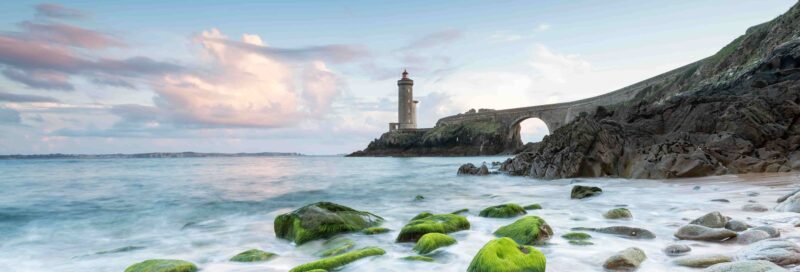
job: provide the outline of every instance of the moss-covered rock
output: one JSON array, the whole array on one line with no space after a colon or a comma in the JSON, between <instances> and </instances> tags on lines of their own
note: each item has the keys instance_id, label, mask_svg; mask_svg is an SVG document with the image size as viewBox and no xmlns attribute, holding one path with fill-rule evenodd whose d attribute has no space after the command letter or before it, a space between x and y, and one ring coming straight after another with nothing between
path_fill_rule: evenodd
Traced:
<instances>
[{"instance_id":1,"label":"moss-covered rock","mask_svg":"<svg viewBox=\"0 0 800 272\"><path fill-rule=\"evenodd\" d=\"M526 210L537 210L542 209L542 207L541 205L537 203L538 204L532 204L522 207Z\"/></svg>"},{"instance_id":2,"label":"moss-covered rock","mask_svg":"<svg viewBox=\"0 0 800 272\"><path fill-rule=\"evenodd\" d=\"M293 241L298 245L313 240L327 238L337 234L342 233L357 231L380 224L384 220L379 216L368 212L360 211L338 204L327 202L320 202L308 205L289 213L278 216L274 222L274 228L277 237Z\"/></svg>"},{"instance_id":3,"label":"moss-covered rock","mask_svg":"<svg viewBox=\"0 0 800 272\"><path fill-rule=\"evenodd\" d=\"M307 272L328 272L328 270L322 269L314 269L306 271Z\"/></svg>"},{"instance_id":4,"label":"moss-covered rock","mask_svg":"<svg viewBox=\"0 0 800 272\"><path fill-rule=\"evenodd\" d=\"M411 220L415 220L426 217L434 215L432 213L428 212L423 212L421 213L420 213L411 219Z\"/></svg>"},{"instance_id":5,"label":"moss-covered rock","mask_svg":"<svg viewBox=\"0 0 800 272\"><path fill-rule=\"evenodd\" d=\"M432 258L427 256L407 256L402 258L403 260L412 261L432 262L433 262L436 260Z\"/></svg>"},{"instance_id":6,"label":"moss-covered rock","mask_svg":"<svg viewBox=\"0 0 800 272\"><path fill-rule=\"evenodd\" d=\"M158 259L152 259L137 263L132 265L126 268L124 272L193 272L197 271L197 267L192 263L185 261L180 260Z\"/></svg>"},{"instance_id":7,"label":"moss-covered rock","mask_svg":"<svg viewBox=\"0 0 800 272\"><path fill-rule=\"evenodd\" d=\"M381 234L386 233L391 231L390 229L382 227L371 227L363 230L362 231L363 234L370 235Z\"/></svg>"},{"instance_id":8,"label":"moss-covered rock","mask_svg":"<svg viewBox=\"0 0 800 272\"><path fill-rule=\"evenodd\" d=\"M295 267L289 271L292 272L305 272L317 269L332 270L363 258L371 256L385 255L385 250L375 247L368 247L343 254L318 260Z\"/></svg>"},{"instance_id":9,"label":"moss-covered rock","mask_svg":"<svg viewBox=\"0 0 800 272\"><path fill-rule=\"evenodd\" d=\"M511 224L500 228L493 233L500 237L507 237L512 239L518 243L528 245L541 244L551 238L553 234L552 228L541 218L537 216L526 216Z\"/></svg>"},{"instance_id":10,"label":"moss-covered rock","mask_svg":"<svg viewBox=\"0 0 800 272\"><path fill-rule=\"evenodd\" d=\"M580 246L595 245L591 242L586 240L569 240L568 243L573 245Z\"/></svg>"},{"instance_id":11,"label":"moss-covered rock","mask_svg":"<svg viewBox=\"0 0 800 272\"><path fill-rule=\"evenodd\" d=\"M522 215L527 213L524 208L516 204L503 204L486 208L478 214L483 217L500 218L507 218Z\"/></svg>"},{"instance_id":12,"label":"moss-covered rock","mask_svg":"<svg viewBox=\"0 0 800 272\"><path fill-rule=\"evenodd\" d=\"M568 232L570 233L563 234L561 237L567 240L586 240L591 239L592 236L586 233L580 232Z\"/></svg>"},{"instance_id":13,"label":"moss-covered rock","mask_svg":"<svg viewBox=\"0 0 800 272\"><path fill-rule=\"evenodd\" d=\"M616 208L610 210L603 214L604 218L609 219L627 219L632 218L632 213L626 208Z\"/></svg>"},{"instance_id":14,"label":"moss-covered rock","mask_svg":"<svg viewBox=\"0 0 800 272\"><path fill-rule=\"evenodd\" d=\"M273 253L264 251L257 249L251 249L240 253L232 257L229 261L236 262L257 262L266 261L278 255Z\"/></svg>"},{"instance_id":15,"label":"moss-covered rock","mask_svg":"<svg viewBox=\"0 0 800 272\"><path fill-rule=\"evenodd\" d=\"M428 233L449 233L457 231L469 229L470 228L470 224L467 219L463 216L452 214L436 214L424 213L415 217L401 229L396 241L399 242L416 242L419 238Z\"/></svg>"},{"instance_id":16,"label":"moss-covered rock","mask_svg":"<svg viewBox=\"0 0 800 272\"><path fill-rule=\"evenodd\" d=\"M598 187L590 186L586 186L576 185L572 188L571 193L571 198L574 199L581 199L598 195L602 193L602 189Z\"/></svg>"},{"instance_id":17,"label":"moss-covered rock","mask_svg":"<svg viewBox=\"0 0 800 272\"><path fill-rule=\"evenodd\" d=\"M426 254L431 252L439 248L451 245L456 243L456 240L452 237L446 234L438 233L427 233L420 238L413 249L420 254Z\"/></svg>"},{"instance_id":18,"label":"moss-covered rock","mask_svg":"<svg viewBox=\"0 0 800 272\"><path fill-rule=\"evenodd\" d=\"M336 239L327 241L322 245L327 248L317 253L318 256L325 257L339 255L348 251L355 247L355 243L351 240L347 239Z\"/></svg>"},{"instance_id":19,"label":"moss-covered rock","mask_svg":"<svg viewBox=\"0 0 800 272\"><path fill-rule=\"evenodd\" d=\"M498 238L489 242L481 248L471 262L467 270L469 272L497 272L514 271L537 272L544 272L546 267L546 260L544 255L538 250L531 246L523 246L519 245L510 238Z\"/></svg>"},{"instance_id":20,"label":"moss-covered rock","mask_svg":"<svg viewBox=\"0 0 800 272\"><path fill-rule=\"evenodd\" d=\"M425 199L426 198L422 195L416 195L414 199L416 201L420 201Z\"/></svg>"},{"instance_id":21,"label":"moss-covered rock","mask_svg":"<svg viewBox=\"0 0 800 272\"><path fill-rule=\"evenodd\" d=\"M469 211L470 210L465 208L463 209L462 209L452 212L452 214L458 214L465 213Z\"/></svg>"}]
</instances>

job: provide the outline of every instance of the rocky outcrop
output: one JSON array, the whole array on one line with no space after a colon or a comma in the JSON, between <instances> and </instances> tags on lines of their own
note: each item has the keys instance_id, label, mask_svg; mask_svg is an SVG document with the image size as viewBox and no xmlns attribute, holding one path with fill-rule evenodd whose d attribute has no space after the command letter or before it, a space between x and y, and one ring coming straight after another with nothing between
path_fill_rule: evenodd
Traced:
<instances>
[{"instance_id":1,"label":"rocky outcrop","mask_svg":"<svg viewBox=\"0 0 800 272\"><path fill-rule=\"evenodd\" d=\"M778 172L800 169L800 36L800 4L796 4L785 14L769 22L753 27L713 56L696 63L683 74L675 74L641 92L632 100L609 107L598 107L592 112L581 113L574 121L555 130L530 152L523 153L505 162L500 169L511 174L551 179L559 178L612 176L634 178L680 178L732 173L765 172Z\"/></svg>"},{"instance_id":2,"label":"rocky outcrop","mask_svg":"<svg viewBox=\"0 0 800 272\"><path fill-rule=\"evenodd\" d=\"M509 128L498 123L489 121L473 121L449 126L438 126L430 129L402 130L386 132L381 137L370 142L366 149L352 153L348 156L392 156L396 157L417 156L463 156L496 155L507 151L511 147L507 145L506 135L510 134Z\"/></svg>"},{"instance_id":3,"label":"rocky outcrop","mask_svg":"<svg viewBox=\"0 0 800 272\"><path fill-rule=\"evenodd\" d=\"M477 167L471 163L466 163L468 164L464 164L457 170L457 175L471 175L482 176L489 175L490 173L488 167L484 164L479 167Z\"/></svg>"}]
</instances>

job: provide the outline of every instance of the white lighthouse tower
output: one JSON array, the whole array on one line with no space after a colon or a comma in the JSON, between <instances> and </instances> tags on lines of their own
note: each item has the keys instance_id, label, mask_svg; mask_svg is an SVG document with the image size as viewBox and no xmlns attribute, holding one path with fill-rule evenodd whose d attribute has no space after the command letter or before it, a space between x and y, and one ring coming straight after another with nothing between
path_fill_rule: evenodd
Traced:
<instances>
[{"instance_id":1,"label":"white lighthouse tower","mask_svg":"<svg viewBox=\"0 0 800 272\"><path fill-rule=\"evenodd\" d=\"M413 81L408 76L408 72L404 70L402 77L398 82L398 123L390 123L390 131L401 129L416 129L416 105L419 102L413 99Z\"/></svg>"}]
</instances>

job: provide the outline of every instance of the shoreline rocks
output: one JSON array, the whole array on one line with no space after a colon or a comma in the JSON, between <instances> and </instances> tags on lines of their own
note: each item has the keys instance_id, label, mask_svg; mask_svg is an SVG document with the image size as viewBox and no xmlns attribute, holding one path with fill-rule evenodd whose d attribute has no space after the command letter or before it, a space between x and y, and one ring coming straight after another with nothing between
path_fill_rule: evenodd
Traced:
<instances>
[{"instance_id":1,"label":"shoreline rocks","mask_svg":"<svg viewBox=\"0 0 800 272\"><path fill-rule=\"evenodd\" d=\"M232 257L229 261L236 262L260 262L269 260L277 256L275 253L267 252L257 249L251 249L240 253Z\"/></svg>"},{"instance_id":2,"label":"shoreline rocks","mask_svg":"<svg viewBox=\"0 0 800 272\"><path fill-rule=\"evenodd\" d=\"M619 271L631 271L636 270L647 257L642 249L634 247L630 247L615 254L610 257L604 262L603 267L610 270Z\"/></svg>"},{"instance_id":3,"label":"shoreline rocks","mask_svg":"<svg viewBox=\"0 0 800 272\"><path fill-rule=\"evenodd\" d=\"M495 239L490 241L481 248L470 263L467 272L495 272L516 271L545 272L546 268L546 258L540 251L531 246L518 245L513 239L503 237Z\"/></svg>"},{"instance_id":4,"label":"shoreline rocks","mask_svg":"<svg viewBox=\"0 0 800 272\"><path fill-rule=\"evenodd\" d=\"M457 241L452 237L446 234L438 233L427 233L420 238L417 242L413 250L418 252L420 254L427 254L439 248L455 244Z\"/></svg>"},{"instance_id":5,"label":"shoreline rocks","mask_svg":"<svg viewBox=\"0 0 800 272\"><path fill-rule=\"evenodd\" d=\"M400 230L395 242L416 242L419 238L428 233L441 233L445 234L462 230L470 229L470 224L464 216L452 214L438 214L422 213L414 218Z\"/></svg>"},{"instance_id":6,"label":"shoreline rocks","mask_svg":"<svg viewBox=\"0 0 800 272\"><path fill-rule=\"evenodd\" d=\"M199 269L192 263L185 261L181 260L161 259L151 259L145 261L134 264L126 268L123 272L195 272Z\"/></svg>"},{"instance_id":7,"label":"shoreline rocks","mask_svg":"<svg viewBox=\"0 0 800 272\"><path fill-rule=\"evenodd\" d=\"M736 237L737 233L733 231L727 229L721 228L711 228L700 225L690 224L682 227L678 229L674 235L676 237L683 240L711 241L724 241Z\"/></svg>"},{"instance_id":8,"label":"shoreline rocks","mask_svg":"<svg viewBox=\"0 0 800 272\"><path fill-rule=\"evenodd\" d=\"M275 218L274 222L274 226L276 237L292 241L298 245L314 240L328 238L337 234L358 231L379 225L383 220L383 218L374 214L367 212L355 210L349 207L329 202L316 202L318 203L309 204L290 213L280 215Z\"/></svg>"},{"instance_id":9,"label":"shoreline rocks","mask_svg":"<svg viewBox=\"0 0 800 272\"><path fill-rule=\"evenodd\" d=\"M375 247L369 247L334 256L303 264L293 268L288 272L306 272L318 269L331 270L337 268L366 257L384 255L386 252L382 249Z\"/></svg>"},{"instance_id":10,"label":"shoreline rocks","mask_svg":"<svg viewBox=\"0 0 800 272\"><path fill-rule=\"evenodd\" d=\"M602 189L598 187L590 186L574 185L571 191L570 197L573 199L582 199L584 198L596 196L602 193Z\"/></svg>"},{"instance_id":11,"label":"shoreline rocks","mask_svg":"<svg viewBox=\"0 0 800 272\"><path fill-rule=\"evenodd\" d=\"M612 227L598 228L572 228L573 231L591 231L595 232L615 235L619 237L631 239L653 239L657 236L650 231L645 229L632 227L622 226L610 226Z\"/></svg>"},{"instance_id":12,"label":"shoreline rocks","mask_svg":"<svg viewBox=\"0 0 800 272\"><path fill-rule=\"evenodd\" d=\"M510 224L502 227L501 227L494 232L495 235L499 237L507 237L512 239L516 242L523 245L537 245L542 244L550 239L553 235L553 231L546 221L537 216L526 216Z\"/></svg>"},{"instance_id":13,"label":"shoreline rocks","mask_svg":"<svg viewBox=\"0 0 800 272\"><path fill-rule=\"evenodd\" d=\"M479 212L479 216L483 217L496 218L506 218L515 217L521 215L527 214L527 211L522 207L516 204L508 203L509 204L504 204L488 207Z\"/></svg>"},{"instance_id":14,"label":"shoreline rocks","mask_svg":"<svg viewBox=\"0 0 800 272\"><path fill-rule=\"evenodd\" d=\"M489 175L490 173L488 167L484 164L479 167L477 167L471 163L466 163L459 167L458 172L457 170L457 175L467 175L482 176Z\"/></svg>"}]
</instances>

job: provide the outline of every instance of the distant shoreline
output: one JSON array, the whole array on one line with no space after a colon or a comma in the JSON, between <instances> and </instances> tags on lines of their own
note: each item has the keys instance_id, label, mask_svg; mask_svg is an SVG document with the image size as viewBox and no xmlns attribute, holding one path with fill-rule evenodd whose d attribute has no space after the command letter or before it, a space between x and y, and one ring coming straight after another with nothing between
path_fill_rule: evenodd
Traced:
<instances>
[{"instance_id":1,"label":"distant shoreline","mask_svg":"<svg viewBox=\"0 0 800 272\"><path fill-rule=\"evenodd\" d=\"M154 152L152 153L122 154L123 153L113 154L63 154L59 153L49 154L39 154L23 155L19 154L9 155L0 155L0 160L29 159L96 159L139 158L192 158L215 157L272 157L295 156L304 156L304 154L292 152L270 152L248 153L210 153L188 152Z\"/></svg>"}]
</instances>

